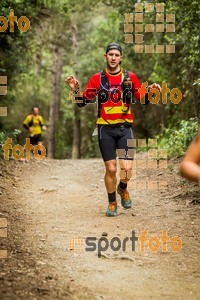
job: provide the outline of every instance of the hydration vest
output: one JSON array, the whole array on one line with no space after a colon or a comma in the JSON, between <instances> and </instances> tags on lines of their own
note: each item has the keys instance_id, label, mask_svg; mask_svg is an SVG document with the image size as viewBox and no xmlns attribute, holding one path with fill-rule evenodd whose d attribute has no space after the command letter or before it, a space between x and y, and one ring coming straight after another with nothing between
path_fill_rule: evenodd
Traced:
<instances>
[{"instance_id":1,"label":"hydration vest","mask_svg":"<svg viewBox=\"0 0 200 300\"><path fill-rule=\"evenodd\" d=\"M29 125L29 127L33 126L33 121L34 117L35 116L31 115L31 119L28 125ZM37 117L34 118L38 118L37 119L39 123L39 126L42 127L42 124L40 119L38 115Z\"/></svg>"},{"instance_id":2,"label":"hydration vest","mask_svg":"<svg viewBox=\"0 0 200 300\"><path fill-rule=\"evenodd\" d=\"M100 117L101 107L102 109L102 104L108 101L108 99L110 88L108 79L106 75L105 70L102 70L100 74L100 88L98 92L98 117ZM121 84L122 92L117 89L116 88L116 92L120 93L117 95L121 98L118 98L124 102L122 103L128 103L129 105L132 101L132 82L130 79L129 74L127 70L123 69L123 75L124 77ZM126 111L122 111L125 113L129 110L129 107L128 106Z\"/></svg>"}]
</instances>

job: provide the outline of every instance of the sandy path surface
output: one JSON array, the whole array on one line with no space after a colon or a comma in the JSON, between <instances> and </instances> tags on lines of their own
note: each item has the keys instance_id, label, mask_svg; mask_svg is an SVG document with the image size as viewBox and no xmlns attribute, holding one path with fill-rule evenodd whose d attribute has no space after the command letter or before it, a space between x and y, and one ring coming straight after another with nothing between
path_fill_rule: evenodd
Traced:
<instances>
[{"instance_id":1,"label":"sandy path surface","mask_svg":"<svg viewBox=\"0 0 200 300\"><path fill-rule=\"evenodd\" d=\"M0 238L0 248L8 250L8 259L0 259L0 299L177 299L200 299L200 257L199 230L200 226L199 209L199 197L198 187L184 183L178 178L175 164L173 173L166 169L160 176L164 176L168 183L168 187L159 190L135 189L133 180L130 184L130 193L133 199L133 209L125 210L119 204L117 218L109 218L105 216L105 210L107 206L107 198L103 180L104 174L104 167L101 159L73 160L45 160L40 162L33 160L29 162L14 162L4 163L0 172L0 218L6 218L8 223L8 238ZM170 239L177 235L182 242L182 249L174 253L171 248L178 249L179 243L166 243L167 250L163 253L161 239L162 231L166 231ZM139 240L135 242L135 250L132 249L133 244L130 238L134 230L136 238L140 236L147 229L147 239L144 244L144 253ZM93 246L99 249L107 244L108 250L97 253L97 249L93 251L87 251L89 238L93 237ZM122 249L123 241L126 237L126 249ZM157 237L154 245L151 237ZM150 251L156 249L156 245L160 249L156 252ZM143 169L138 175L143 177Z\"/></svg>"}]
</instances>

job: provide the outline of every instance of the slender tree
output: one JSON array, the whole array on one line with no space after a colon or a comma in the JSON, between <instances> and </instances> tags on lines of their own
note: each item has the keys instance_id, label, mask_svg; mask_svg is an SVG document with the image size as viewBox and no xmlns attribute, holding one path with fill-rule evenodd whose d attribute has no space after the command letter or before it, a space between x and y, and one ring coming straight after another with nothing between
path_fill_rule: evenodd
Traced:
<instances>
[{"instance_id":1,"label":"slender tree","mask_svg":"<svg viewBox=\"0 0 200 300\"><path fill-rule=\"evenodd\" d=\"M73 135L72 154L72 159L75 159L80 158L80 151L81 137L80 133L81 127L81 121L80 114L81 112L77 105L74 105L74 109L73 128ZM73 49L74 55L75 67L78 67L78 28L74 20L72 22L71 28L72 32ZM77 71L75 75L77 77L79 77L79 71ZM79 70L79 68L75 68L78 70Z\"/></svg>"},{"instance_id":2,"label":"slender tree","mask_svg":"<svg viewBox=\"0 0 200 300\"><path fill-rule=\"evenodd\" d=\"M61 85L62 64L63 54L63 49L59 44L55 44L53 48L53 56L52 77L52 91L50 107L49 124L49 130L48 151L48 157L50 158L54 158L55 153L56 133L56 123L58 122L60 105Z\"/></svg>"}]
</instances>

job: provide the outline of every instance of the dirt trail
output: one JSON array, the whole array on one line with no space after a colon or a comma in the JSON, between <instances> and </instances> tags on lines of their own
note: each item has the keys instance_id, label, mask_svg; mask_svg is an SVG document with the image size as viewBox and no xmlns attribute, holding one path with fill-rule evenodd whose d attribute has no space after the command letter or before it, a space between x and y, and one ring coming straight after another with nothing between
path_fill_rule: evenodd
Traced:
<instances>
[{"instance_id":1,"label":"dirt trail","mask_svg":"<svg viewBox=\"0 0 200 300\"><path fill-rule=\"evenodd\" d=\"M126 211L120 207L116 218L106 218L105 213L107 198L103 181L104 167L101 159L79 160L45 160L40 162L33 159L29 162L10 162L3 165L0 174L0 216L8 219L8 238L0 238L0 248L8 250L8 260L0 259L0 299L130 299L200 299L200 269L199 230L200 226L199 209L199 194L198 187L181 181L176 173L177 164L172 163L173 172L166 170L158 176L165 176L168 182L168 188L159 190L134 189L132 181L130 191L134 205L132 209ZM176 253L171 250L168 242L166 252L162 252L161 248L154 253L148 249L148 240L145 244L144 254L141 251L139 242L135 243L135 251L131 250L130 238L133 230L137 237L146 229L148 239L154 236L161 237L162 230L166 230L169 237L180 236L182 241L182 249ZM113 237L118 237L122 242L127 236L126 251L113 251L110 246L99 258L96 251L85 251L87 237L96 237L95 245L104 234L110 244ZM81 251L77 251L69 241L79 237ZM139 176L143 176L142 169Z\"/></svg>"}]
</instances>

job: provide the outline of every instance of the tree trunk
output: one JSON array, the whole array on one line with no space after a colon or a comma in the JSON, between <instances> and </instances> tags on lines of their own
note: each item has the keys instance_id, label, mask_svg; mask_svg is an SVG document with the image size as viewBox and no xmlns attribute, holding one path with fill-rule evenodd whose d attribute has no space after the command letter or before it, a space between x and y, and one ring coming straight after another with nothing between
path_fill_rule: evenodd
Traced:
<instances>
[{"instance_id":1,"label":"tree trunk","mask_svg":"<svg viewBox=\"0 0 200 300\"><path fill-rule=\"evenodd\" d=\"M81 122L80 115L80 110L76 104L75 103L74 110L74 114L73 131L73 142L72 155L72 159L75 159L80 158L80 138L81 140L80 129Z\"/></svg>"},{"instance_id":2,"label":"tree trunk","mask_svg":"<svg viewBox=\"0 0 200 300\"><path fill-rule=\"evenodd\" d=\"M63 53L63 49L57 45L54 45L53 54L52 78L52 93L50 107L49 125L48 146L48 157L50 158L54 158L55 156L56 135L56 124L58 121L60 105L61 84L62 63Z\"/></svg>"},{"instance_id":3,"label":"tree trunk","mask_svg":"<svg viewBox=\"0 0 200 300\"><path fill-rule=\"evenodd\" d=\"M198 120L199 126L200 124L200 93L198 89L195 94L196 106L196 113Z\"/></svg>"},{"instance_id":4,"label":"tree trunk","mask_svg":"<svg viewBox=\"0 0 200 300\"><path fill-rule=\"evenodd\" d=\"M74 110L73 129L73 135L72 154L72 159L76 159L80 158L80 154L81 138L80 129L81 131L81 120L80 115L81 111L80 110L76 104L74 104ZM74 56L75 63L77 66L78 56L78 44L77 40L78 30L76 24L74 24L71 26L72 30L72 38L73 42ZM78 71L75 75L77 77L78 75Z\"/></svg>"},{"instance_id":5,"label":"tree trunk","mask_svg":"<svg viewBox=\"0 0 200 300\"><path fill-rule=\"evenodd\" d=\"M36 50L35 55L35 75L39 75L40 73L41 68L42 54L42 30L39 28L38 27L37 34Z\"/></svg>"}]
</instances>

